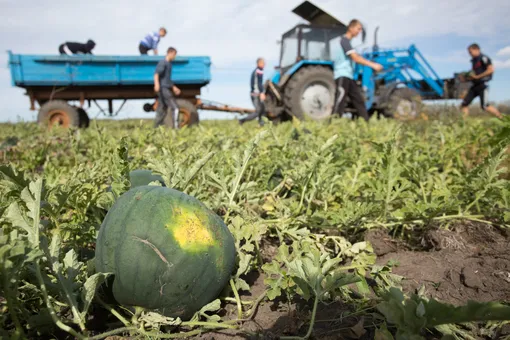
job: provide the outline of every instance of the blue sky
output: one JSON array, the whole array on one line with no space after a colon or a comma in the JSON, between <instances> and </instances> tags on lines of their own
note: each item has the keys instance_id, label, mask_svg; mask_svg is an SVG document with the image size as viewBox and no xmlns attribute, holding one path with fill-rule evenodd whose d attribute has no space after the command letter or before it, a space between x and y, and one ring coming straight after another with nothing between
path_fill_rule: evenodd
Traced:
<instances>
[{"instance_id":1,"label":"blue sky","mask_svg":"<svg viewBox=\"0 0 510 340\"><path fill-rule=\"evenodd\" d=\"M29 103L23 89L12 87L7 62L7 50L25 54L56 54L58 45L65 41L85 41L90 38L96 41L95 55L138 55L137 44L146 33L164 24L170 32L162 41L160 47L176 46L181 55L209 55L213 62L211 84L202 90L203 98L237 106L250 107L248 80L258 56L267 58L266 77L270 76L277 62L279 47L276 43L282 33L302 20L290 11L302 1L280 0L276 2L268 0L251 1L243 0L145 0L142 5L138 0L124 0L121 4L99 0L90 0L85 3L71 1L63 3L55 0L23 2L16 0L0 0L1 17L0 28L0 121L34 120L38 112L29 111ZM477 1L451 0L447 2L435 0L389 0L384 2L364 1L314 0L315 4L344 22L354 17L361 19L369 33L365 48L372 44L373 29L379 25L379 46L384 47L406 47L414 42L441 76L449 77L456 71L468 70L470 66L466 46L472 42L478 42L495 63L496 71L491 87L491 99L499 101L510 99L510 1L496 0ZM144 113L140 101L129 101L118 118L152 118L153 114ZM202 112L201 119L235 116L231 114ZM96 117L98 110L89 111L90 117ZM362 43L355 40L354 45Z\"/></svg>"}]
</instances>

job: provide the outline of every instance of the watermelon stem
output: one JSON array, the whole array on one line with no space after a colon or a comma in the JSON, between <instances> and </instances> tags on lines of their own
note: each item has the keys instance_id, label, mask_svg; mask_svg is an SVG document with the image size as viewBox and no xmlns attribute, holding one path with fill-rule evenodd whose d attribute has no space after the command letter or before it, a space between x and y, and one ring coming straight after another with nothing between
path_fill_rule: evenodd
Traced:
<instances>
[{"instance_id":1,"label":"watermelon stem","mask_svg":"<svg viewBox=\"0 0 510 340\"><path fill-rule=\"evenodd\" d=\"M43 298L46 304L49 313L54 323L62 330L70 334L78 339L84 339L84 337L76 332L74 329L63 323L57 315L53 307L50 302L48 293L41 271L41 267L38 258L35 263L36 268L35 272L40 285L40 289L43 294Z\"/></svg>"},{"instance_id":2,"label":"watermelon stem","mask_svg":"<svg viewBox=\"0 0 510 340\"><path fill-rule=\"evenodd\" d=\"M135 312L131 319L133 324L137 325L138 323L138 319L142 313L144 309L142 307L136 306L135 307Z\"/></svg>"},{"instance_id":3,"label":"watermelon stem","mask_svg":"<svg viewBox=\"0 0 510 340\"><path fill-rule=\"evenodd\" d=\"M254 303L253 301L249 300L241 300L241 304L244 305L250 305ZM222 300L230 302L236 302L238 301L234 298L228 297L224 297L226 298L222 298Z\"/></svg>"},{"instance_id":4,"label":"watermelon stem","mask_svg":"<svg viewBox=\"0 0 510 340\"><path fill-rule=\"evenodd\" d=\"M104 302L99 296L96 296L96 298L100 305L101 305L113 315L127 327L130 325L129 321L127 320L118 312L112 307Z\"/></svg>"},{"instance_id":5,"label":"watermelon stem","mask_svg":"<svg viewBox=\"0 0 510 340\"><path fill-rule=\"evenodd\" d=\"M228 321L225 322L227 323L233 323L250 321L253 317L258 306L263 300L266 296L267 292L267 290L261 294L253 304L251 308L248 311L244 319L240 319Z\"/></svg>"},{"instance_id":6,"label":"watermelon stem","mask_svg":"<svg viewBox=\"0 0 510 340\"><path fill-rule=\"evenodd\" d=\"M224 323L210 322L204 322L197 321L193 322L182 322L181 325L184 326L202 326L212 328L220 328L231 329L235 329L239 328L237 326Z\"/></svg>"},{"instance_id":7,"label":"watermelon stem","mask_svg":"<svg viewBox=\"0 0 510 340\"><path fill-rule=\"evenodd\" d=\"M312 313L309 329L304 337L294 336L285 337L285 336L280 337L280 339L284 340L305 340L309 338L311 336L313 329L315 321L319 298L317 294L315 297Z\"/></svg>"},{"instance_id":8,"label":"watermelon stem","mask_svg":"<svg viewBox=\"0 0 510 340\"><path fill-rule=\"evenodd\" d=\"M88 338L90 340L96 340L103 339L107 337L122 333L129 332L137 331L138 329L135 327L123 327L121 328L115 329L98 335Z\"/></svg>"},{"instance_id":9,"label":"watermelon stem","mask_svg":"<svg viewBox=\"0 0 510 340\"><path fill-rule=\"evenodd\" d=\"M242 314L242 307L241 302L237 289L233 280L231 278L230 283L230 285L232 289L236 300L238 313L238 319L242 319L243 315Z\"/></svg>"},{"instance_id":10,"label":"watermelon stem","mask_svg":"<svg viewBox=\"0 0 510 340\"><path fill-rule=\"evenodd\" d=\"M255 242L256 253L257 251L257 257L260 265L263 265L264 262L263 261L262 255L260 250L259 241L255 241L254 244Z\"/></svg>"},{"instance_id":11,"label":"watermelon stem","mask_svg":"<svg viewBox=\"0 0 510 340\"><path fill-rule=\"evenodd\" d=\"M155 338L160 339L184 338L186 338L203 333L203 329L198 329L196 330L195 330L183 333L175 333L165 334L150 332L144 332L143 335L147 337Z\"/></svg>"}]
</instances>

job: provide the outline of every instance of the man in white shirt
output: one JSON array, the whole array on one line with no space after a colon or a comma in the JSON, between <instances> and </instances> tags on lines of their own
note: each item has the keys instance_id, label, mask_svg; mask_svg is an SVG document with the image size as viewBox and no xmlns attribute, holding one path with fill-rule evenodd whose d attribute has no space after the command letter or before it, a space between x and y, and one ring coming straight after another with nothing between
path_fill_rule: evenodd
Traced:
<instances>
[{"instance_id":1,"label":"man in white shirt","mask_svg":"<svg viewBox=\"0 0 510 340\"><path fill-rule=\"evenodd\" d=\"M357 111L358 116L362 117L367 121L369 119L364 100L359 87L354 79L354 62L371 67L376 71L381 71L383 67L379 64L367 60L358 54L352 46L350 41L362 31L362 26L359 20L353 18L348 26L346 34L342 36L340 43L341 47L340 51L334 63L334 77L337 85L337 89L334 112L342 114L345 109L346 103L346 97L350 98L354 107Z\"/></svg>"}]
</instances>

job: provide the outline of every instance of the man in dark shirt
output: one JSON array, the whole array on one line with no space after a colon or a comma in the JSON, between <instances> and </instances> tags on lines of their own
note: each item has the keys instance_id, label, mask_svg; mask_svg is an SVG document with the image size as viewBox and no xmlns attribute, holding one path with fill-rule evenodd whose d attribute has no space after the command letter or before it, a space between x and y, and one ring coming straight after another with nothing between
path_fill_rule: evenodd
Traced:
<instances>
[{"instance_id":1,"label":"man in dark shirt","mask_svg":"<svg viewBox=\"0 0 510 340\"><path fill-rule=\"evenodd\" d=\"M66 42L60 45L58 50L61 55L76 54L91 54L92 56L92 50L95 46L96 45L94 41L89 39L85 44L81 43L73 42Z\"/></svg>"},{"instance_id":2,"label":"man in dark shirt","mask_svg":"<svg viewBox=\"0 0 510 340\"><path fill-rule=\"evenodd\" d=\"M358 20L353 18L348 25L346 34L341 37L340 46L340 50L334 61L334 77L337 85L336 98L333 113L338 113L342 114L346 106L346 97L350 98L353 106L356 110L358 115L368 121L369 119L364 100L359 87L354 79L354 62L371 67L376 71L382 71L382 65L370 61L357 54L350 41L362 31L362 23Z\"/></svg>"},{"instance_id":3,"label":"man in dark shirt","mask_svg":"<svg viewBox=\"0 0 510 340\"><path fill-rule=\"evenodd\" d=\"M499 118L502 118L501 113L493 106L489 104L488 93L489 87L488 83L492 78L494 71L494 67L490 58L482 53L478 44L472 44L468 47L468 51L471 56L472 70L468 79L472 81L472 85L467 94L464 98L461 104L461 109L465 118L469 115L468 107L476 97L480 97L480 104L482 109L494 115Z\"/></svg>"},{"instance_id":4,"label":"man in dark shirt","mask_svg":"<svg viewBox=\"0 0 510 340\"><path fill-rule=\"evenodd\" d=\"M263 84L263 76L265 61L263 58L257 58L257 66L251 74L250 81L250 90L251 88L250 96L253 104L255 108L255 112L239 120L239 123L242 124L250 120L257 118L260 126L263 126L264 124L262 117L265 113L265 106L264 104L265 96Z\"/></svg>"},{"instance_id":5,"label":"man in dark shirt","mask_svg":"<svg viewBox=\"0 0 510 340\"><path fill-rule=\"evenodd\" d=\"M171 123L171 127L174 128L177 122L179 109L172 91L178 96L180 93L180 89L176 87L171 79L172 67L171 61L175 59L177 52L176 48L170 47L167 51L165 58L158 63L154 75L154 90L158 95L159 99L154 126L157 127L164 124L167 114L169 115Z\"/></svg>"}]
</instances>

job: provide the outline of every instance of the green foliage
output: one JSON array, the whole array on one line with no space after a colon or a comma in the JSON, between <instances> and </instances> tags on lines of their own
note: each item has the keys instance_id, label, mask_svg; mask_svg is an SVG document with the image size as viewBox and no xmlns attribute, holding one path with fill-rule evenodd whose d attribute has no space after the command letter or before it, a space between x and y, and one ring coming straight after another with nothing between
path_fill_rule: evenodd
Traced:
<instances>
[{"instance_id":1,"label":"green foliage","mask_svg":"<svg viewBox=\"0 0 510 340\"><path fill-rule=\"evenodd\" d=\"M432 331L453 335L461 333L451 323L509 319L507 306L471 303L455 307L414 295L407 299L396 289L403 278L393 274L391 264L379 266L371 245L363 240L363 231L377 227L387 228L397 237L412 238L432 224L441 226L455 220L471 220L508 227L510 223L510 183L508 173L509 121L475 120L460 122L437 120L403 125L391 120L355 122L342 119L327 123L301 123L283 124L258 130L228 122L206 122L197 127L175 131L151 128L150 123L116 122L95 122L86 130L54 130L49 132L33 124L5 125L0 128L0 228L0 335L15 338L46 336L65 331L75 338L102 338L114 334L139 335L152 338L164 336L192 336L211 329L242 329L241 322L220 317L226 303L236 303L238 319L251 318L263 300L273 303L307 301L312 309L305 339L312 335L318 306L340 300L352 305L354 310L378 320L376 339L417 339ZM134 169L148 169L162 176L166 185L196 197L223 218L234 236L239 259L231 283L216 300L205 306L189 320L172 319L139 310L129 310L108 299L109 273L97 273L92 262L97 231L114 200L129 188L129 172ZM249 274L258 273L263 276L265 291L252 302L239 297L252 289ZM108 329L98 329L91 319L107 317Z\"/></svg>"},{"instance_id":2,"label":"green foliage","mask_svg":"<svg viewBox=\"0 0 510 340\"><path fill-rule=\"evenodd\" d=\"M441 303L433 299L427 299L415 294L408 298L399 290L395 288L390 288L382 297L384 301L378 304L377 308L385 317L388 322L396 325L397 329L395 340L414 340L425 339L422 335L424 330L437 326L450 324L463 323L475 321L502 321L510 319L510 306L506 306L495 302L485 303L481 303L470 301L464 306L455 307L453 305ZM387 339L394 339L387 334Z\"/></svg>"}]
</instances>

